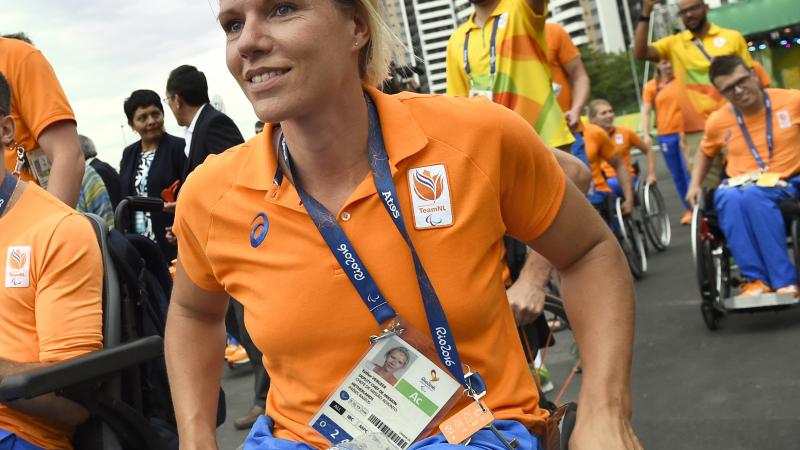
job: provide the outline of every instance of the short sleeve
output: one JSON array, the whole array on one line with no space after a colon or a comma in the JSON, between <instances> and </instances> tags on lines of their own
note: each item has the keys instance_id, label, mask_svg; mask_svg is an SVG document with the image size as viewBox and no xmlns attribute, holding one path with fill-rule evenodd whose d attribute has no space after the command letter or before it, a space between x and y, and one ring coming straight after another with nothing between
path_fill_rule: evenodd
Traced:
<instances>
[{"instance_id":1,"label":"short sleeve","mask_svg":"<svg viewBox=\"0 0 800 450\"><path fill-rule=\"evenodd\" d=\"M38 140L41 133L51 124L64 120L75 121L75 117L73 112L52 67L40 52L36 50L25 56L19 79L12 86L17 103L15 107L22 121L31 132L34 138Z\"/></svg>"},{"instance_id":2,"label":"short sleeve","mask_svg":"<svg viewBox=\"0 0 800 450\"><path fill-rule=\"evenodd\" d=\"M500 206L507 233L524 242L530 242L542 235L549 228L560 209L565 190L566 177L551 151L526 121L516 114L504 108L498 108L497 125L502 131L501 140Z\"/></svg>"},{"instance_id":3,"label":"short sleeve","mask_svg":"<svg viewBox=\"0 0 800 450\"><path fill-rule=\"evenodd\" d=\"M44 362L56 362L100 349L102 345L102 297L103 267L99 246L93 230L87 219L76 214L71 214L59 222L53 231L42 262L37 271L38 275L35 304L36 330L39 342L39 361Z\"/></svg>"},{"instance_id":4,"label":"short sleeve","mask_svg":"<svg viewBox=\"0 0 800 450\"><path fill-rule=\"evenodd\" d=\"M724 133L720 125L719 114L724 110L717 110L707 120L703 137L700 146L700 148L706 156L713 158L719 154L724 145Z\"/></svg>"},{"instance_id":5,"label":"short sleeve","mask_svg":"<svg viewBox=\"0 0 800 450\"><path fill-rule=\"evenodd\" d=\"M638 135L634 130L629 130L629 138L632 145L632 146L640 149L644 147L644 145L641 139Z\"/></svg>"},{"instance_id":6,"label":"short sleeve","mask_svg":"<svg viewBox=\"0 0 800 450\"><path fill-rule=\"evenodd\" d=\"M642 96L643 102L647 103L654 104L655 101L656 91L655 81L651 80L646 83Z\"/></svg>"},{"instance_id":7,"label":"short sleeve","mask_svg":"<svg viewBox=\"0 0 800 450\"><path fill-rule=\"evenodd\" d=\"M661 60L670 59L670 51L673 44L673 40L680 37L678 35L670 35L672 36L667 36L652 43L652 45L658 53Z\"/></svg>"},{"instance_id":8,"label":"short sleeve","mask_svg":"<svg viewBox=\"0 0 800 450\"><path fill-rule=\"evenodd\" d=\"M736 32L736 38L735 36L736 43L737 55L741 57L744 60L748 67L753 67L754 63L745 40L743 36L740 33Z\"/></svg>"},{"instance_id":9,"label":"short sleeve","mask_svg":"<svg viewBox=\"0 0 800 450\"><path fill-rule=\"evenodd\" d=\"M561 66L564 66L581 55L578 49L574 44L564 28L559 25L557 34L558 38L558 49L557 58Z\"/></svg>"},{"instance_id":10,"label":"short sleeve","mask_svg":"<svg viewBox=\"0 0 800 450\"><path fill-rule=\"evenodd\" d=\"M448 43L446 58L446 94L449 96L462 96L464 97L468 95L468 89L467 80L463 68L463 49L457 48L460 40L462 46L464 41L460 39L462 33L458 30L450 36Z\"/></svg>"},{"instance_id":11,"label":"short sleeve","mask_svg":"<svg viewBox=\"0 0 800 450\"><path fill-rule=\"evenodd\" d=\"M217 199L208 193L208 186L215 186L214 180L205 179L207 171L199 169L191 173L179 193L173 226L173 231L178 240L178 259L190 279L200 288L210 291L220 291L224 288L217 280L206 252L211 222L213 204Z\"/></svg>"}]
</instances>

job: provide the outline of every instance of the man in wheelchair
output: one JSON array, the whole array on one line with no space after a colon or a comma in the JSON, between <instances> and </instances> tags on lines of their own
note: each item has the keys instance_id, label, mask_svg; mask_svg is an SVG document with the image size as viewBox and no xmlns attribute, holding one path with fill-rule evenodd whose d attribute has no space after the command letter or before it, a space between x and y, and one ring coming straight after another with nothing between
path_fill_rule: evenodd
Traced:
<instances>
[{"instance_id":1,"label":"man in wheelchair","mask_svg":"<svg viewBox=\"0 0 800 450\"><path fill-rule=\"evenodd\" d=\"M592 176L592 188L587 196L591 204L600 211L606 221L609 222L610 218L606 217L608 212L608 202L612 195L612 190L609 186L604 175L602 167L604 161L616 170L620 186L624 195L624 201L622 205L622 214L628 214L633 210L634 200L632 176L624 160L614 145L606 131L592 123L586 123L584 127L584 134L585 148Z\"/></svg>"},{"instance_id":2,"label":"man in wheelchair","mask_svg":"<svg viewBox=\"0 0 800 450\"><path fill-rule=\"evenodd\" d=\"M0 379L100 349L102 345L102 265L100 252L90 222L38 186L20 181L0 166L0 268L4 274L4 284L0 291ZM33 449L70 449L71 430L86 419L88 412L76 403L53 394L0 403L0 450ZM5 77L0 72L0 148L7 148L14 141L15 126L10 114L11 92Z\"/></svg>"},{"instance_id":3,"label":"man in wheelchair","mask_svg":"<svg viewBox=\"0 0 800 450\"><path fill-rule=\"evenodd\" d=\"M747 280L737 298L744 299L771 292L797 296L797 272L788 255L784 220L779 206L781 202L797 196L800 181L800 91L779 89L761 89L757 75L737 56L720 56L713 60L709 72L712 84L730 102L711 115L707 121L700 152L696 156L687 201L694 206L701 191L701 184L713 159L723 148L727 148L727 178L714 193L713 199L723 233L741 274Z\"/></svg>"}]
</instances>

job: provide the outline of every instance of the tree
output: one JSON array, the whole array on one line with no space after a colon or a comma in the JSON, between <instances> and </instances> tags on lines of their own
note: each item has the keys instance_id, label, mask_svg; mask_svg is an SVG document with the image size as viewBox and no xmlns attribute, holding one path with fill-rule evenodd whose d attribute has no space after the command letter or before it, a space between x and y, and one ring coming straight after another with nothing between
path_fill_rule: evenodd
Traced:
<instances>
[{"instance_id":1,"label":"tree","mask_svg":"<svg viewBox=\"0 0 800 450\"><path fill-rule=\"evenodd\" d=\"M639 106L633 79L630 68L630 58L627 52L606 53L583 46L581 50L581 56L591 81L591 99L601 98L610 102L613 106L617 115L639 112ZM644 70L644 64L637 60L636 64L637 74L640 81Z\"/></svg>"}]
</instances>

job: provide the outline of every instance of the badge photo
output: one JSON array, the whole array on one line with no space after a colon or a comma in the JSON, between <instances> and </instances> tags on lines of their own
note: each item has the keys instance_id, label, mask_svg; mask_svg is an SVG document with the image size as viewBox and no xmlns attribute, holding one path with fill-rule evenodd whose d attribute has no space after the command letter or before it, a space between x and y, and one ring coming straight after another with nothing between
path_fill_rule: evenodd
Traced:
<instances>
[{"instance_id":1,"label":"badge photo","mask_svg":"<svg viewBox=\"0 0 800 450\"><path fill-rule=\"evenodd\" d=\"M779 124L780 129L791 128L792 124L791 118L789 112L784 110L785 111L777 111L776 114Z\"/></svg>"},{"instance_id":2,"label":"badge photo","mask_svg":"<svg viewBox=\"0 0 800 450\"><path fill-rule=\"evenodd\" d=\"M30 270L31 246L10 246L7 250L6 263L5 288L27 288L30 284Z\"/></svg>"},{"instance_id":3,"label":"badge photo","mask_svg":"<svg viewBox=\"0 0 800 450\"><path fill-rule=\"evenodd\" d=\"M453 226L454 219L448 178L446 168L442 163L428 166L410 169L408 173L410 192L414 214L415 228L420 230Z\"/></svg>"}]
</instances>

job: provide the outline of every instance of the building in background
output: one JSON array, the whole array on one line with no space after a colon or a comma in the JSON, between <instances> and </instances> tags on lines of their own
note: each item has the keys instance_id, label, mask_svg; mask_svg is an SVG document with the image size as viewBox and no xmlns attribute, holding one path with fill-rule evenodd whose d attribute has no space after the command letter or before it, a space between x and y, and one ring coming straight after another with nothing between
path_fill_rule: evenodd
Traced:
<instances>
[{"instance_id":1,"label":"building in background","mask_svg":"<svg viewBox=\"0 0 800 450\"><path fill-rule=\"evenodd\" d=\"M623 51L625 47L620 10L616 2L607 0L552 0L549 5L551 15L549 21L557 23L564 27L576 45L589 45L593 48L607 52L616 52Z\"/></svg>"}]
</instances>

